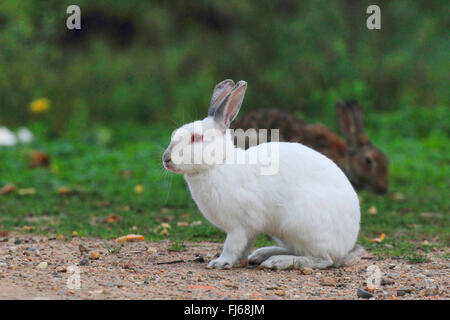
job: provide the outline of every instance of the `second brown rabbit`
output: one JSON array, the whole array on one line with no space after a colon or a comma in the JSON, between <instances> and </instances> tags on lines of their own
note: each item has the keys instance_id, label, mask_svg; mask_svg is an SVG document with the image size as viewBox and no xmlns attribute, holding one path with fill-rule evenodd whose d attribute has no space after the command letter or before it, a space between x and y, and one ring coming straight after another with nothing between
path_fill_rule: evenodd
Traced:
<instances>
[{"instance_id":1,"label":"second brown rabbit","mask_svg":"<svg viewBox=\"0 0 450 320\"><path fill-rule=\"evenodd\" d=\"M362 109L356 101L339 101L335 104L339 127L345 139L343 139L321 124L309 124L288 112L274 109L266 109L247 114L234 122L232 128L247 130L251 128L256 129L268 129L268 141L270 141L270 129L279 129L279 141L298 142L310 147L332 159L345 173L355 188L360 189L366 189L376 193L387 193L389 184L388 173L388 159L383 152L374 146L365 134ZM248 148L248 142L245 147Z\"/></svg>"}]
</instances>

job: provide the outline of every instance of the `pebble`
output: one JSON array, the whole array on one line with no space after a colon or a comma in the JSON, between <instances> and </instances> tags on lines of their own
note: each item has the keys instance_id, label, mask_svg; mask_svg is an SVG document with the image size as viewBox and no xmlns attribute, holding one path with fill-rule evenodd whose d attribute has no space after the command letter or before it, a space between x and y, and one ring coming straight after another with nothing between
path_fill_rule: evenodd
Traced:
<instances>
[{"instance_id":1,"label":"pebble","mask_svg":"<svg viewBox=\"0 0 450 320\"><path fill-rule=\"evenodd\" d=\"M83 258L79 263L80 266L85 266L89 264L89 260L85 258Z\"/></svg>"},{"instance_id":2,"label":"pebble","mask_svg":"<svg viewBox=\"0 0 450 320\"><path fill-rule=\"evenodd\" d=\"M313 269L312 268L304 267L302 268L300 269L302 270L300 270L303 275L309 275L313 273Z\"/></svg>"},{"instance_id":3,"label":"pebble","mask_svg":"<svg viewBox=\"0 0 450 320\"><path fill-rule=\"evenodd\" d=\"M42 270L47 268L48 267L48 263L44 261L44 262L39 263L36 268L39 269L41 269Z\"/></svg>"},{"instance_id":4,"label":"pebble","mask_svg":"<svg viewBox=\"0 0 450 320\"><path fill-rule=\"evenodd\" d=\"M89 259L94 260L99 259L101 254L100 253L99 251L92 251L89 256Z\"/></svg>"},{"instance_id":5,"label":"pebble","mask_svg":"<svg viewBox=\"0 0 450 320\"><path fill-rule=\"evenodd\" d=\"M358 288L357 292L357 296L361 298L365 298L367 299L373 297L373 296L374 295L369 292L361 288Z\"/></svg>"},{"instance_id":6,"label":"pebble","mask_svg":"<svg viewBox=\"0 0 450 320\"><path fill-rule=\"evenodd\" d=\"M394 281L388 278L382 278L381 281L381 285L389 285L394 284Z\"/></svg>"},{"instance_id":7,"label":"pebble","mask_svg":"<svg viewBox=\"0 0 450 320\"><path fill-rule=\"evenodd\" d=\"M337 284L337 280L329 277L322 277L320 284L323 286L336 286Z\"/></svg>"},{"instance_id":8,"label":"pebble","mask_svg":"<svg viewBox=\"0 0 450 320\"><path fill-rule=\"evenodd\" d=\"M400 288L402 289L397 289L396 294L398 296L403 296L408 293L411 293L411 289L409 288Z\"/></svg>"},{"instance_id":9,"label":"pebble","mask_svg":"<svg viewBox=\"0 0 450 320\"><path fill-rule=\"evenodd\" d=\"M55 269L56 271L57 272L67 272L67 268L64 266L59 266Z\"/></svg>"}]
</instances>

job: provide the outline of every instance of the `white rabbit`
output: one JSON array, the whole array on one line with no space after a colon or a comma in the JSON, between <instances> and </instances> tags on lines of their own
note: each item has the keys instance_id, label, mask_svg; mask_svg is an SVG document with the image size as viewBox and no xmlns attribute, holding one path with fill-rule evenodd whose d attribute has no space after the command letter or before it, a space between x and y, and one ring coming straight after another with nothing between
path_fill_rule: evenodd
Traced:
<instances>
[{"instance_id":1,"label":"white rabbit","mask_svg":"<svg viewBox=\"0 0 450 320\"><path fill-rule=\"evenodd\" d=\"M327 157L299 143L277 143L262 144L243 150L235 147L229 128L230 123L236 116L241 106L247 85L246 81L240 81L236 84L231 80L225 80L217 85L214 91L208 115L205 119L184 125L176 131L169 146L163 156L163 163L166 169L184 175L195 203L206 218L213 224L228 233L220 257L208 263L208 268L230 268L248 262L258 264L262 267L281 269L296 267L324 268L343 265L364 252L361 246L355 244L359 232L360 216L359 200L351 184L342 171ZM247 159L252 154L267 146L272 146L279 154L279 164L278 173L271 175L262 175L260 171L262 163L249 163L239 164L232 160L242 155ZM222 163L214 163L174 160L193 152L183 159L193 160L196 151L205 152L213 147L222 148L227 151L223 153ZM249 256L255 237L262 233L267 234L274 238L279 246L259 248ZM219 132L215 135L209 132Z\"/></svg>"}]
</instances>

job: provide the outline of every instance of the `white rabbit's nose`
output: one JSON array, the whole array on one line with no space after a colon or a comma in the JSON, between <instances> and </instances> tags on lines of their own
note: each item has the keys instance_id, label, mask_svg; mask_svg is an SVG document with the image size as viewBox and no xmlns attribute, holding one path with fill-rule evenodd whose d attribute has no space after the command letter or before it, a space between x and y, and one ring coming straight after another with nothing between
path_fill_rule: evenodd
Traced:
<instances>
[{"instance_id":1,"label":"white rabbit's nose","mask_svg":"<svg viewBox=\"0 0 450 320\"><path fill-rule=\"evenodd\" d=\"M163 157L163 162L167 162L166 163L171 161L171 157L169 152L164 152Z\"/></svg>"}]
</instances>

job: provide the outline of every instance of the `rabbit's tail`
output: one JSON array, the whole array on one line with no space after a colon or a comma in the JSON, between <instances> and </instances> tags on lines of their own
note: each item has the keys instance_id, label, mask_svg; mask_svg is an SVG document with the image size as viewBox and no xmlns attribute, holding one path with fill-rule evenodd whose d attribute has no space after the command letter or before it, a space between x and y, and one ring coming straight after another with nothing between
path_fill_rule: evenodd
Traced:
<instances>
[{"instance_id":1,"label":"rabbit's tail","mask_svg":"<svg viewBox=\"0 0 450 320\"><path fill-rule=\"evenodd\" d=\"M353 260L361 256L365 253L366 253L365 249L360 245L359 244L355 244L355 245L347 254L347 255L342 258L337 265L337 266L341 266L350 264Z\"/></svg>"}]
</instances>

